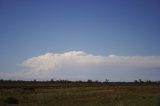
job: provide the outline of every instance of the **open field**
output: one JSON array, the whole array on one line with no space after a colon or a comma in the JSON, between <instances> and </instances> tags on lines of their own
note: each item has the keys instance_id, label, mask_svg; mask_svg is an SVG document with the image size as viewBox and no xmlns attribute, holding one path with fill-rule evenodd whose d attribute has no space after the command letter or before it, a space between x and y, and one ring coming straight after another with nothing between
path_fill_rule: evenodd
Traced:
<instances>
[{"instance_id":1,"label":"open field","mask_svg":"<svg viewBox=\"0 0 160 106\"><path fill-rule=\"evenodd\" d=\"M80 84L76 85L75 83L74 87L72 84L62 84L58 86L54 86L54 83L51 87L43 86L34 86L32 87L31 85L27 87L26 85L22 84L21 88L20 85L18 87L11 85L13 86L9 88L1 87L0 92L0 106L11 106L9 105L16 106L160 106L160 85L158 84L148 84L144 85L132 84L102 84Z\"/></svg>"}]
</instances>

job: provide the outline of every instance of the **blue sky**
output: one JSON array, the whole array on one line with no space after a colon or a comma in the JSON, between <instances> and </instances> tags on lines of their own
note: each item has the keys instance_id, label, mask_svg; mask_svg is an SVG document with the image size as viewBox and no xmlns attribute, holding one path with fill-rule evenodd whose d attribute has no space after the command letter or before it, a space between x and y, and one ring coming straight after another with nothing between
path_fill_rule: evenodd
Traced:
<instances>
[{"instance_id":1,"label":"blue sky","mask_svg":"<svg viewBox=\"0 0 160 106\"><path fill-rule=\"evenodd\" d=\"M84 51L91 54L104 56L113 54L117 55L128 56L160 56L160 5L160 0L0 0L0 72L8 72L21 71L22 67L16 66L25 60L34 56L38 56L49 52L60 53L71 51Z\"/></svg>"}]
</instances>

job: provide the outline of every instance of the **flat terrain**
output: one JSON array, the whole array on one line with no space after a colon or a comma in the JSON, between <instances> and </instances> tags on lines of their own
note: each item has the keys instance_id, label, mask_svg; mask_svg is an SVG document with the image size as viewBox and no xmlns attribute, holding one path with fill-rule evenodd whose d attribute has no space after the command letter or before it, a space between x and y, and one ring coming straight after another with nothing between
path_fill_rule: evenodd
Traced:
<instances>
[{"instance_id":1,"label":"flat terrain","mask_svg":"<svg viewBox=\"0 0 160 106\"><path fill-rule=\"evenodd\" d=\"M29 86L29 87L24 86L22 87L18 86L18 87L5 88L1 87L0 92L0 106L160 106L160 85L156 84L141 85L135 84L128 84L122 85L116 84L112 85L112 84L105 85L99 86L101 85L87 86L89 84L83 84L83 86L70 86L68 87L66 83L66 86L60 87L53 87L55 86L49 87L33 87Z\"/></svg>"}]
</instances>

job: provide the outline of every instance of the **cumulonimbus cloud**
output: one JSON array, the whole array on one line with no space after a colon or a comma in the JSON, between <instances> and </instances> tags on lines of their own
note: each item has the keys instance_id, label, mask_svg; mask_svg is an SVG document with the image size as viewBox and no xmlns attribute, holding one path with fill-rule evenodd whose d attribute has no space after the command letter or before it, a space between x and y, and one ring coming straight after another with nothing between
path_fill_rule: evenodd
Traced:
<instances>
[{"instance_id":1,"label":"cumulonimbus cloud","mask_svg":"<svg viewBox=\"0 0 160 106\"><path fill-rule=\"evenodd\" d=\"M76 68L85 67L89 67L87 66L102 64L103 60L105 63L104 57L100 56L95 56L91 54L88 54L82 51L72 51L64 53L61 54L47 53L43 55L35 57L30 58L26 60L22 63L22 66L27 67L33 70L37 70L48 71L48 70L55 71L57 68L62 67L60 68L71 67L78 67Z\"/></svg>"},{"instance_id":2,"label":"cumulonimbus cloud","mask_svg":"<svg viewBox=\"0 0 160 106\"><path fill-rule=\"evenodd\" d=\"M66 67L75 67L79 68L81 67L85 67L98 66L98 65L103 66L107 69L108 68L124 68L122 69L129 68L142 68L146 69L151 68L159 68L160 66L160 56L118 56L114 55L104 56L98 56L86 53L82 51L69 51L71 52L60 53L62 54L51 53L47 53L43 55L35 57L30 58L26 60L22 63L22 66L27 67L33 70L40 70L45 71L49 70L54 71L58 68L61 67L61 68Z\"/></svg>"},{"instance_id":3,"label":"cumulonimbus cloud","mask_svg":"<svg viewBox=\"0 0 160 106\"><path fill-rule=\"evenodd\" d=\"M96 77L96 73L99 77L104 74L108 75L109 74L114 76L119 74L119 77L127 76L128 74L132 75L133 72L138 73L143 75L143 73L152 73L153 71L153 74L160 69L160 56L121 56L113 55L103 56L99 56L91 54L81 51L68 51L70 52L60 53L48 53L36 57L32 57L26 60L22 63L22 66L26 67L37 73L41 72L42 73L54 74L54 73L60 76L68 76L75 77L80 75L81 76L91 76ZM134 78L136 75L141 76L141 75L136 74L135 73Z\"/></svg>"},{"instance_id":4,"label":"cumulonimbus cloud","mask_svg":"<svg viewBox=\"0 0 160 106\"><path fill-rule=\"evenodd\" d=\"M89 78L92 79L103 79L109 77L110 79L117 80L130 80L138 78L151 79L156 80L160 80L158 76L160 76L160 56L124 56L110 55L106 56L96 55L91 54L81 51L68 51L70 52L60 53L47 53L43 55L32 57L23 61L20 66L27 68L28 71L23 72L18 74L20 76L30 76L31 78L35 77L36 78L51 78L72 79L77 79L81 80Z\"/></svg>"}]
</instances>

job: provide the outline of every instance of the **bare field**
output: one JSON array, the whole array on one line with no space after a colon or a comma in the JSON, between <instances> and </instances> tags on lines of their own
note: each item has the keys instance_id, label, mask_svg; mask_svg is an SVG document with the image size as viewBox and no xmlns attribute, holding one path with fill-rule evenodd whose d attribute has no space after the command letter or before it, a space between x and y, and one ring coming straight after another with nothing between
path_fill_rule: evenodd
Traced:
<instances>
[{"instance_id":1,"label":"bare field","mask_svg":"<svg viewBox=\"0 0 160 106\"><path fill-rule=\"evenodd\" d=\"M141 85L131 84L124 84L126 85L117 84L111 85L113 84L89 84L85 83L87 84L57 84L50 86L46 84L40 86L36 85L37 84L30 86L32 85L19 84L18 86L8 85L8 87L4 85L1 85L0 94L0 106L11 106L9 105L16 106L160 106L160 85L156 84Z\"/></svg>"}]
</instances>

